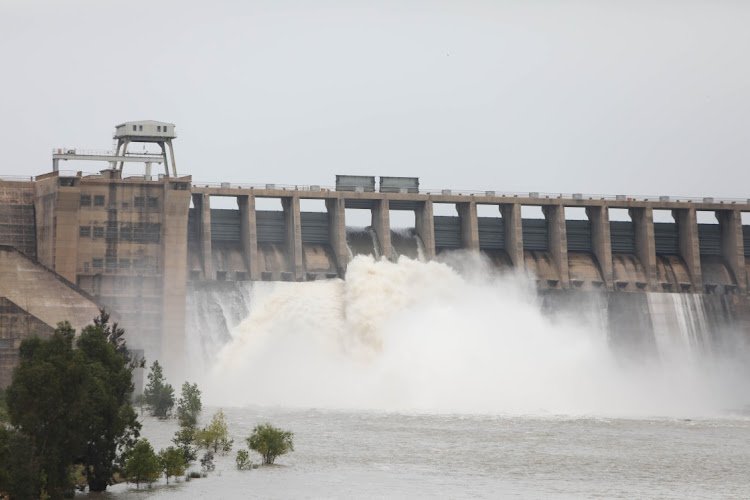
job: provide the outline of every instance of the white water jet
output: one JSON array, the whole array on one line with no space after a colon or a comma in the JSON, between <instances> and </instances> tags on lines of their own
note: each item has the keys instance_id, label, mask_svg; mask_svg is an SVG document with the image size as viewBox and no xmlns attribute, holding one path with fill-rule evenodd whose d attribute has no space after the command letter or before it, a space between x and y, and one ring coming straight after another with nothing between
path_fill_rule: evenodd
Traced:
<instances>
[{"instance_id":1,"label":"white water jet","mask_svg":"<svg viewBox=\"0 0 750 500\"><path fill-rule=\"evenodd\" d=\"M688 416L713 415L743 406L745 377L726 368L697 360L692 356L668 356L660 361L625 367L608 346L606 332L594 323L568 318L555 321L541 314L535 290L527 278L514 275L498 276L482 258L453 258L461 263L461 275L448 264L401 259L395 263L359 255L349 263L346 279L304 283L256 283L252 288L250 315L231 332L233 338L218 354L213 370L203 382L209 404L242 406L250 404L301 407L473 413L531 414L585 414L619 416Z\"/></svg>"}]
</instances>

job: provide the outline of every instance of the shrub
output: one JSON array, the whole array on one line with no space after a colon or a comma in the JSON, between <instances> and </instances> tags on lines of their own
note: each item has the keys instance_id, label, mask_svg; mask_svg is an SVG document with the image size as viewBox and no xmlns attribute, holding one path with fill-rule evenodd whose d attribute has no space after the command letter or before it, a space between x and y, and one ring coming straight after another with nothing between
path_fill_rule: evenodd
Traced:
<instances>
[{"instance_id":1,"label":"shrub","mask_svg":"<svg viewBox=\"0 0 750 500\"><path fill-rule=\"evenodd\" d=\"M252 468L252 463L249 458L249 454L246 450L242 449L237 451L236 460L236 465L238 470L248 470Z\"/></svg>"},{"instance_id":2,"label":"shrub","mask_svg":"<svg viewBox=\"0 0 750 500\"><path fill-rule=\"evenodd\" d=\"M215 470L214 458L214 454L210 451L206 451L200 461L202 469L204 473L211 472Z\"/></svg>"}]
</instances>

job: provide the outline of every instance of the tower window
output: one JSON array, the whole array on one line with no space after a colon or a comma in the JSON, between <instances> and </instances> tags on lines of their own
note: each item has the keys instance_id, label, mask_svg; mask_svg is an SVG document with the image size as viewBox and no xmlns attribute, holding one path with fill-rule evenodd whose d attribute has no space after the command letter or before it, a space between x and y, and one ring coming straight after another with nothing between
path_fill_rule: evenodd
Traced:
<instances>
[{"instance_id":1,"label":"tower window","mask_svg":"<svg viewBox=\"0 0 750 500\"><path fill-rule=\"evenodd\" d=\"M141 125L139 125L139 131L142 131L143 130L143 126Z\"/></svg>"},{"instance_id":2,"label":"tower window","mask_svg":"<svg viewBox=\"0 0 750 500\"><path fill-rule=\"evenodd\" d=\"M133 130L133 131L137 131L137 126L135 125L132 126Z\"/></svg>"}]
</instances>

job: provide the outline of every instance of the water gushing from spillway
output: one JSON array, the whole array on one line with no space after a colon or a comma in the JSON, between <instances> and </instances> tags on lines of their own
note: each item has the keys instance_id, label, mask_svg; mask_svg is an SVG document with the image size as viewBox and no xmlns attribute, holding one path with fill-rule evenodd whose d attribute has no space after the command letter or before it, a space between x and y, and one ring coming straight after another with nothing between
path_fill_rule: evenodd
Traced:
<instances>
[{"instance_id":1,"label":"water gushing from spillway","mask_svg":"<svg viewBox=\"0 0 750 500\"><path fill-rule=\"evenodd\" d=\"M371 227L362 228L356 227L346 227L347 241L347 245L350 257L361 255L369 255L378 258L382 256L380 250L381 244L375 230ZM403 255L413 259L424 260L424 247L421 240L413 228L390 229L390 235L392 252L395 258Z\"/></svg>"},{"instance_id":2,"label":"water gushing from spillway","mask_svg":"<svg viewBox=\"0 0 750 500\"><path fill-rule=\"evenodd\" d=\"M541 297L527 277L510 274L500 275L481 257L458 253L446 263L422 262L402 257L395 263L360 255L349 263L346 279L298 283L256 283L246 289L193 295L194 318L208 329L226 324L226 332L205 340L201 328L191 328L191 352L211 361L211 369L201 381L209 403L224 405L253 404L324 408L352 408L406 411L531 414L664 415L711 415L744 407L748 398L744 387L750 379L742 363L725 353L738 353L743 340L728 330L721 333L733 347L716 352L702 297L661 294L622 294L613 305L604 295ZM629 356L620 356L618 342L630 347ZM232 328L244 309L249 311L245 319Z\"/></svg>"}]
</instances>

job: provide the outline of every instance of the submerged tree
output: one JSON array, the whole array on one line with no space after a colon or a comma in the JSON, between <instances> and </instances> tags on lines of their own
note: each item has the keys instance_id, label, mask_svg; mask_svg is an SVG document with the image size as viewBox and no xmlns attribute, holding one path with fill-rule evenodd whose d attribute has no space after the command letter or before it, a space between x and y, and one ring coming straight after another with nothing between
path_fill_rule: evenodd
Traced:
<instances>
[{"instance_id":1,"label":"submerged tree","mask_svg":"<svg viewBox=\"0 0 750 500\"><path fill-rule=\"evenodd\" d=\"M184 382L181 389L181 396L177 405L177 415L178 421L181 427L196 427L198 417L202 409L201 392L198 388L197 384L192 384Z\"/></svg>"},{"instance_id":2,"label":"submerged tree","mask_svg":"<svg viewBox=\"0 0 750 500\"><path fill-rule=\"evenodd\" d=\"M273 464L277 457L286 453L294 450L293 443L293 433L274 427L270 423L266 423L255 426L252 435L246 439L249 448L259 453L263 459L263 463L268 465Z\"/></svg>"},{"instance_id":3,"label":"submerged tree","mask_svg":"<svg viewBox=\"0 0 750 500\"><path fill-rule=\"evenodd\" d=\"M146 403L150 408L152 415L162 419L167 417L174 405L174 389L170 384L166 383L161 366L158 361L154 361L150 369L148 376L148 384L144 391L144 395Z\"/></svg>"},{"instance_id":4,"label":"submerged tree","mask_svg":"<svg viewBox=\"0 0 750 500\"><path fill-rule=\"evenodd\" d=\"M169 484L169 476L180 476L185 473L186 465L182 452L176 448L171 446L161 450L159 454L159 459L163 475L164 474L167 484Z\"/></svg>"},{"instance_id":5,"label":"submerged tree","mask_svg":"<svg viewBox=\"0 0 750 500\"><path fill-rule=\"evenodd\" d=\"M200 400L201 393L196 384L191 384L187 382L182 384L181 396L177 406L177 416L180 428L175 434L172 441L182 454L185 462L188 465L197 459L197 453L194 445L197 432L196 426L198 417L202 408L201 398Z\"/></svg>"},{"instance_id":6,"label":"submerged tree","mask_svg":"<svg viewBox=\"0 0 750 500\"><path fill-rule=\"evenodd\" d=\"M247 470L252 468L252 462L250 461L248 451L240 448L237 452L235 460L237 469L240 470Z\"/></svg>"},{"instance_id":7,"label":"submerged tree","mask_svg":"<svg viewBox=\"0 0 750 500\"><path fill-rule=\"evenodd\" d=\"M204 453L204 454L200 461L202 470L204 471L204 473L215 471L214 454L209 450Z\"/></svg>"},{"instance_id":8,"label":"submerged tree","mask_svg":"<svg viewBox=\"0 0 750 500\"><path fill-rule=\"evenodd\" d=\"M128 481L136 483L137 488L139 488L140 483L144 482L149 484L157 480L161 473L161 464L151 445L147 439L140 439L135 444L128 452L126 456L124 472Z\"/></svg>"},{"instance_id":9,"label":"submerged tree","mask_svg":"<svg viewBox=\"0 0 750 500\"><path fill-rule=\"evenodd\" d=\"M195 441L195 435L197 431L194 427L181 427L175 434L172 441L176 447L182 454L186 465L189 465L197 459L197 451L194 445Z\"/></svg>"},{"instance_id":10,"label":"submerged tree","mask_svg":"<svg viewBox=\"0 0 750 500\"><path fill-rule=\"evenodd\" d=\"M232 450L233 440L229 439L228 429L225 416L222 410L218 410L214 415L209 425L196 432L196 441L200 447L211 450L215 453L220 453L224 454Z\"/></svg>"}]
</instances>

